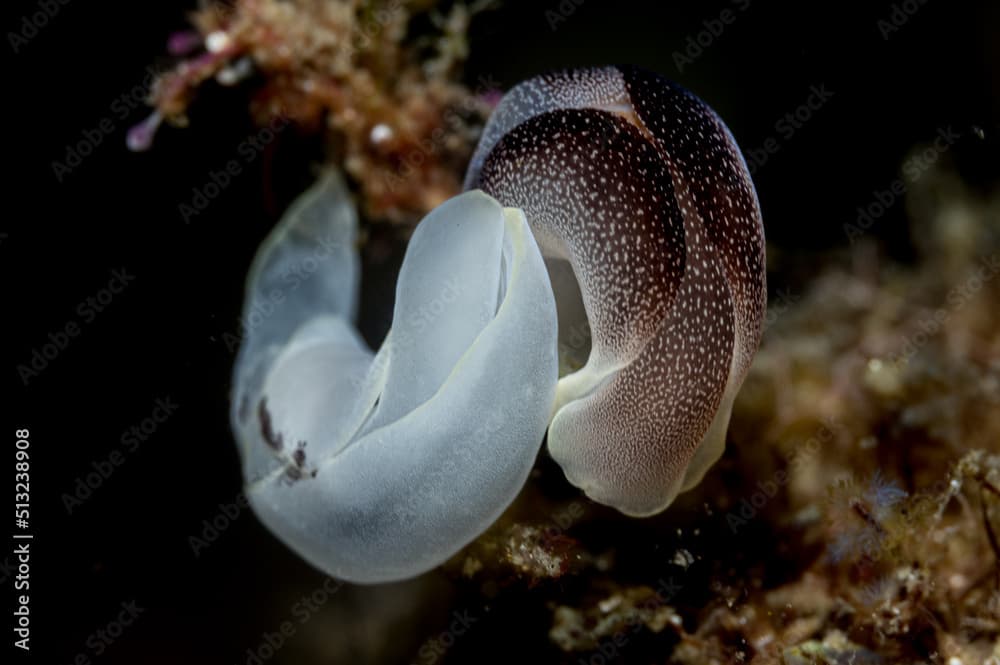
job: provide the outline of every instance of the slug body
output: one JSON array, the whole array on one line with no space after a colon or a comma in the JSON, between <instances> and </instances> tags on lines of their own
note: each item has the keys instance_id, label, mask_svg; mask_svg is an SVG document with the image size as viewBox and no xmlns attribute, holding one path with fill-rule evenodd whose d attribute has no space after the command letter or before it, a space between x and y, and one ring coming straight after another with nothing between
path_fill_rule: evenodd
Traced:
<instances>
[{"instance_id":1,"label":"slug body","mask_svg":"<svg viewBox=\"0 0 1000 665\"><path fill-rule=\"evenodd\" d=\"M596 500L638 517L665 509L679 492L696 484L722 453L732 403L759 343L766 302L763 229L758 202L746 165L728 129L706 104L684 89L656 75L633 67L605 67L544 75L516 86L502 99L486 127L467 174L466 188L479 187L505 205L522 209L552 270L557 303L582 300L576 316L585 316L592 344L584 367L560 379L548 436L548 448L570 481ZM560 312L561 338L576 326ZM556 279L556 271L569 272L576 280Z\"/></svg>"},{"instance_id":2,"label":"slug body","mask_svg":"<svg viewBox=\"0 0 1000 665\"><path fill-rule=\"evenodd\" d=\"M240 446L248 499L260 519L302 557L330 575L355 582L383 582L415 576L440 564L492 524L521 489L535 460L547 426L557 380L555 306L545 267L523 215L478 192L465 193L441 205L424 219L413 234L399 275L392 328L376 354L371 352L352 325L359 281L354 207L339 177L330 173L298 200L259 250L248 279L245 308L248 330L235 368L232 424Z\"/></svg>"},{"instance_id":3,"label":"slug body","mask_svg":"<svg viewBox=\"0 0 1000 665\"><path fill-rule=\"evenodd\" d=\"M382 582L412 577L442 563L491 525L523 487L547 430L549 450L570 481L595 500L637 517L661 512L683 490L695 485L722 453L731 407L759 342L765 305L764 239L758 202L744 161L724 124L701 100L657 75L627 66L548 74L517 86L503 98L485 129L465 179L468 190L431 211L413 232L398 279L392 326L377 352L370 350L353 326L361 277L357 252L357 214L340 177L330 171L296 202L263 244L249 273L244 309L245 335L234 372L231 420L241 454L247 497L260 519L304 559L331 575L355 582Z\"/></svg>"}]
</instances>

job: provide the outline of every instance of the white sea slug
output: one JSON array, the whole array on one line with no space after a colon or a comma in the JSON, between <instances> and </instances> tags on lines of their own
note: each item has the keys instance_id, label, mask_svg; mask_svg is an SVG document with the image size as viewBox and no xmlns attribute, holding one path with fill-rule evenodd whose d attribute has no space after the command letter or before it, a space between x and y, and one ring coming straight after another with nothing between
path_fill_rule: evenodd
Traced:
<instances>
[{"instance_id":1,"label":"white sea slug","mask_svg":"<svg viewBox=\"0 0 1000 665\"><path fill-rule=\"evenodd\" d=\"M371 352L352 325L360 279L355 244L357 219L349 194L332 172L300 198L262 246L250 272L244 309L248 330L235 368L232 423L240 446L248 499L261 520L304 558L330 575L356 582L382 582L415 576L441 563L491 525L521 489L532 466L548 424L557 381L556 310L544 263L522 213L504 208L482 192L463 193L430 213L413 232L399 276L392 327L377 354Z\"/></svg>"}]
</instances>

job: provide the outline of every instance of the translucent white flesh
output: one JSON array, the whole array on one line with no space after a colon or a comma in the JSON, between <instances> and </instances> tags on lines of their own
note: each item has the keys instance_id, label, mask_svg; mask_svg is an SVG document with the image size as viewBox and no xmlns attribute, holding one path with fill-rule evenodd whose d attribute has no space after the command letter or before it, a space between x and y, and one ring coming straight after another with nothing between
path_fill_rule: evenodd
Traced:
<instances>
[{"instance_id":1,"label":"translucent white flesh","mask_svg":"<svg viewBox=\"0 0 1000 665\"><path fill-rule=\"evenodd\" d=\"M547 426L557 382L556 308L545 266L522 212L503 208L483 192L468 192L443 204L421 221L410 242L399 278L392 330L376 355L369 351L351 324L357 296L356 216L338 177L328 174L296 204L262 246L249 277L246 313L270 305L271 313L248 331L234 374L233 426L241 446L249 500L261 520L306 560L333 576L364 584L411 577L437 566L486 529L517 495L532 466ZM332 239L326 260L314 261L318 239ZM283 272L308 275L292 287L281 278Z\"/></svg>"}]
</instances>

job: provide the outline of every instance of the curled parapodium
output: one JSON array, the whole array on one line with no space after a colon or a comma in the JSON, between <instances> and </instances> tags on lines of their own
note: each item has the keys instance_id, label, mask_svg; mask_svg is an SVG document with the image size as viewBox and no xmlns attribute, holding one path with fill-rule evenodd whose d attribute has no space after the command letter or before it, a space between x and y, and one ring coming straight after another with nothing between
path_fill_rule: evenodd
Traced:
<instances>
[{"instance_id":1,"label":"curled parapodium","mask_svg":"<svg viewBox=\"0 0 1000 665\"><path fill-rule=\"evenodd\" d=\"M378 582L411 577L438 565L489 526L515 497L530 471L547 427L557 381L556 312L544 263L521 211L505 209L483 192L465 193L441 205L419 224L409 244L398 281L392 327L378 352L373 355L352 325L359 279L355 242L357 219L349 196L339 178L330 172L295 204L259 250L250 273L244 310L246 334L235 369L232 422L240 447L249 501L262 521L308 561L331 575L357 582Z\"/></svg>"},{"instance_id":2,"label":"curled parapodium","mask_svg":"<svg viewBox=\"0 0 1000 665\"><path fill-rule=\"evenodd\" d=\"M589 337L585 366L560 378L547 447L570 480L594 499L634 516L662 511L682 491L697 483L722 452L733 400L758 346L766 300L763 231L757 198L746 165L728 129L705 103L682 88L654 74L632 67L608 67L547 74L514 87L501 101L488 123L467 174L466 188L479 187L505 205L522 209L550 266L559 309L560 343L565 355L581 355L579 339Z\"/></svg>"}]
</instances>

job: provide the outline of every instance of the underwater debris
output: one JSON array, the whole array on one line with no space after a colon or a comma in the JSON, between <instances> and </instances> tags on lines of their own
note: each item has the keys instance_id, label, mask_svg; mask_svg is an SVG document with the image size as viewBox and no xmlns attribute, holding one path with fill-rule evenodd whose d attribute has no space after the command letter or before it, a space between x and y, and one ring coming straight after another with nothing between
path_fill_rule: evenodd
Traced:
<instances>
[{"instance_id":1,"label":"underwater debris","mask_svg":"<svg viewBox=\"0 0 1000 665\"><path fill-rule=\"evenodd\" d=\"M503 555L514 569L534 580L558 577L565 573L571 564L570 551L574 542L562 536L551 537L538 527L523 525L514 525L506 542Z\"/></svg>"},{"instance_id":2,"label":"underwater debris","mask_svg":"<svg viewBox=\"0 0 1000 665\"><path fill-rule=\"evenodd\" d=\"M644 586L623 588L583 608L560 605L553 610L553 624L549 632L550 639L562 650L568 652L579 652L594 651L605 655L608 647L616 651L623 648L634 635L644 630L658 634L670 626L676 631L682 631L682 619L668 603L673 590L664 583L659 589ZM602 648L603 641L608 643Z\"/></svg>"},{"instance_id":3,"label":"underwater debris","mask_svg":"<svg viewBox=\"0 0 1000 665\"><path fill-rule=\"evenodd\" d=\"M489 7L490 2L456 3L444 15L434 8L435 3L410 0L235 0L208 3L190 16L196 31L172 35L167 50L185 58L171 71L161 76L152 92L153 115L130 132L129 145L134 151L148 148L161 121L180 128L189 124L189 110L201 87L214 81L222 85L244 84L251 97L251 114L261 127L279 118L290 120L302 131L317 133L328 150L328 161L341 167L358 190L362 211L368 219L410 224L461 190L461 176L495 96L496 84L483 79L473 91L459 81L460 67L468 52L466 34L472 15ZM417 17L428 17L436 32L431 37L411 35L410 24Z\"/></svg>"}]
</instances>

